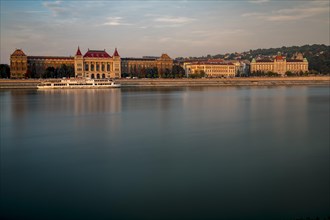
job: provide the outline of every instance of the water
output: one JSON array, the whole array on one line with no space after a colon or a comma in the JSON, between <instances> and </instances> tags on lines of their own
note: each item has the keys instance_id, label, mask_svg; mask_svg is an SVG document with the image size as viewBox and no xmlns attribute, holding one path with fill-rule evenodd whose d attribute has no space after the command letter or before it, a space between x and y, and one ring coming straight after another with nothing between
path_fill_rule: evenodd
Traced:
<instances>
[{"instance_id":1,"label":"water","mask_svg":"<svg viewBox=\"0 0 330 220\"><path fill-rule=\"evenodd\" d=\"M102 90L54 90L48 91L26 90L0 90L1 106L1 218L6 219L295 219L299 217L325 217L330 215L329 116L329 87L240 87L156 88L129 88Z\"/></svg>"}]
</instances>

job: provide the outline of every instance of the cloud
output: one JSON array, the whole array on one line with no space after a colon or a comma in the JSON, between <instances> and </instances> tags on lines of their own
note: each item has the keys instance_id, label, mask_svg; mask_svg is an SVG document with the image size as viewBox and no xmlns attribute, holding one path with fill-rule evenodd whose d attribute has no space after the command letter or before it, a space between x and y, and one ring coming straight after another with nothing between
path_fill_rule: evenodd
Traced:
<instances>
[{"instance_id":1,"label":"cloud","mask_svg":"<svg viewBox=\"0 0 330 220\"><path fill-rule=\"evenodd\" d=\"M25 11L22 13L33 13L31 14L38 13L47 13L47 11L39 10L32 10L30 11Z\"/></svg>"},{"instance_id":2,"label":"cloud","mask_svg":"<svg viewBox=\"0 0 330 220\"><path fill-rule=\"evenodd\" d=\"M121 17L108 17L107 19L108 21L104 23L103 24L103 25L108 26L114 26L129 25L133 25L129 23L126 23L122 22L123 18Z\"/></svg>"},{"instance_id":3,"label":"cloud","mask_svg":"<svg viewBox=\"0 0 330 220\"><path fill-rule=\"evenodd\" d=\"M45 7L49 10L52 11L53 15L54 16L58 16L58 15L63 13L67 11L63 6L62 3L64 2L60 1L52 1L50 2L44 2L42 3L44 7Z\"/></svg>"},{"instance_id":4,"label":"cloud","mask_svg":"<svg viewBox=\"0 0 330 220\"><path fill-rule=\"evenodd\" d=\"M260 17L266 15L264 13L260 13L257 12L253 13L247 13L240 15L243 17Z\"/></svg>"},{"instance_id":5,"label":"cloud","mask_svg":"<svg viewBox=\"0 0 330 220\"><path fill-rule=\"evenodd\" d=\"M286 21L299 20L301 19L310 17L327 12L329 12L329 9L325 7L315 7L313 8L299 8L285 9L279 10L275 13L277 14L272 15L267 18L270 21Z\"/></svg>"},{"instance_id":6,"label":"cloud","mask_svg":"<svg viewBox=\"0 0 330 220\"><path fill-rule=\"evenodd\" d=\"M271 13L247 13L240 15L243 17L252 17L268 21L282 22L287 21L293 21L300 20L311 17L319 15L325 13L329 13L329 7L324 7L326 6L325 1L312 1L305 5L287 9L282 9L275 11Z\"/></svg>"},{"instance_id":7,"label":"cloud","mask_svg":"<svg viewBox=\"0 0 330 220\"><path fill-rule=\"evenodd\" d=\"M170 16L167 16L163 17L159 17L154 20L156 22L166 24L181 25L189 23L195 20L195 19L187 17L176 17Z\"/></svg>"},{"instance_id":8,"label":"cloud","mask_svg":"<svg viewBox=\"0 0 330 220\"><path fill-rule=\"evenodd\" d=\"M255 4L260 4L265 3L271 1L269 0L252 0L248 2Z\"/></svg>"}]
</instances>

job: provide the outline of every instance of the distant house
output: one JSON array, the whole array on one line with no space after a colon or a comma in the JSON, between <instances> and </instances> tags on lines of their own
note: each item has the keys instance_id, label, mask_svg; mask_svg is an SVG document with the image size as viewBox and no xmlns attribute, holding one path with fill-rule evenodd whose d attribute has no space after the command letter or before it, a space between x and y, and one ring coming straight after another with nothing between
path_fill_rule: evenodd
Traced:
<instances>
[{"instance_id":1,"label":"distant house","mask_svg":"<svg viewBox=\"0 0 330 220\"><path fill-rule=\"evenodd\" d=\"M161 74L166 71L167 68L170 72L172 70L173 64L173 59L171 58L166 54L162 54L160 57L150 56L145 56L141 58L122 58L121 61L121 66L122 72L123 74L138 75L146 69L151 68L156 68L158 69L158 73Z\"/></svg>"},{"instance_id":2,"label":"distant house","mask_svg":"<svg viewBox=\"0 0 330 220\"><path fill-rule=\"evenodd\" d=\"M273 59L267 58L269 59L252 59L250 66L251 72L263 71L264 72L274 72L283 75L288 71L293 72L300 72L300 71L304 72L308 71L308 62L306 58L303 58L302 54L298 54L292 59L287 59L280 54L282 53L278 53L278 55Z\"/></svg>"},{"instance_id":3,"label":"distant house","mask_svg":"<svg viewBox=\"0 0 330 220\"><path fill-rule=\"evenodd\" d=\"M246 63L236 60L229 60L231 61L220 59L208 59L210 60L196 61L192 61L184 62L183 67L185 69L187 77L188 75L204 72L206 77L212 78L221 77L234 77L238 74L245 74L247 66Z\"/></svg>"}]
</instances>

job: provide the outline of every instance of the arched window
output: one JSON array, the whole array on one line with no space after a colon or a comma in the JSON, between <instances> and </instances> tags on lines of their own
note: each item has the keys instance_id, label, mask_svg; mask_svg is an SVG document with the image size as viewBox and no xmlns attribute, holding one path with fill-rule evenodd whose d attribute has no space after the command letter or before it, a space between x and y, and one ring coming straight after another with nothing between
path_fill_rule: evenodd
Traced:
<instances>
[{"instance_id":1,"label":"arched window","mask_svg":"<svg viewBox=\"0 0 330 220\"><path fill-rule=\"evenodd\" d=\"M110 71L110 64L108 62L107 67L107 71Z\"/></svg>"},{"instance_id":2,"label":"arched window","mask_svg":"<svg viewBox=\"0 0 330 220\"><path fill-rule=\"evenodd\" d=\"M91 64L91 71L94 71L94 64Z\"/></svg>"},{"instance_id":3,"label":"arched window","mask_svg":"<svg viewBox=\"0 0 330 220\"><path fill-rule=\"evenodd\" d=\"M89 66L86 62L85 67L85 71L89 71Z\"/></svg>"}]
</instances>

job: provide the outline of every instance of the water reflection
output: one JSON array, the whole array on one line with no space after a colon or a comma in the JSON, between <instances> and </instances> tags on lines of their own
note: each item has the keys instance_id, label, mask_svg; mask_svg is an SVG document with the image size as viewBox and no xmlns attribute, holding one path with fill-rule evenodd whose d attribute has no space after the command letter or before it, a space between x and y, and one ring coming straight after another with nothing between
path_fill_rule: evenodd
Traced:
<instances>
[{"instance_id":1,"label":"water reflection","mask_svg":"<svg viewBox=\"0 0 330 220\"><path fill-rule=\"evenodd\" d=\"M46 111L65 112L72 112L76 116L88 114L107 113L116 113L121 112L121 89L86 89L88 90L80 89L64 89L62 90L38 90L38 94L43 97L45 97L45 103L42 104L47 107ZM56 101L60 98L61 100L60 102Z\"/></svg>"},{"instance_id":2,"label":"water reflection","mask_svg":"<svg viewBox=\"0 0 330 220\"><path fill-rule=\"evenodd\" d=\"M49 219L50 214L55 219L92 219L96 216L104 219L293 219L298 216L324 216L329 213L330 202L329 197L329 93L327 87L197 87L171 88L124 88L113 90L50 90L46 91L28 90L21 91L17 90L0 91L1 103L1 188L1 212L10 219Z\"/></svg>"}]
</instances>

